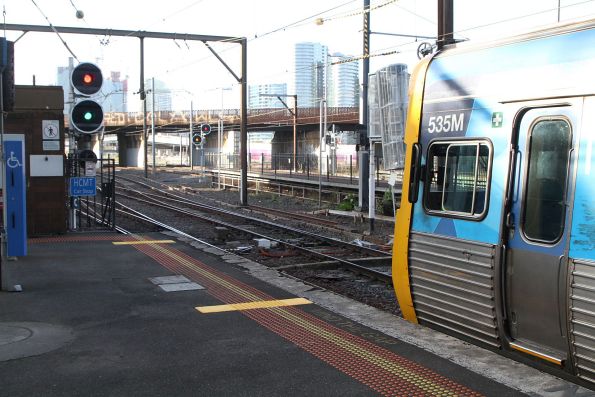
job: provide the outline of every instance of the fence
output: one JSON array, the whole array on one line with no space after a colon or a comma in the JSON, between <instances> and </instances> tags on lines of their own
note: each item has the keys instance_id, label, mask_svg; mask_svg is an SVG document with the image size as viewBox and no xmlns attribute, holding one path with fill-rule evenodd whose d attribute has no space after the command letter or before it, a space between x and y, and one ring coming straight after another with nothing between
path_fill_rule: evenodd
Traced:
<instances>
[{"instance_id":1,"label":"fence","mask_svg":"<svg viewBox=\"0 0 595 397\"><path fill-rule=\"evenodd\" d=\"M84 192L73 193L74 188L70 187L70 200L69 223L70 229L97 228L106 228L111 229L115 228L115 162L112 158L92 160L87 157L81 157L76 153L68 156L66 167L66 174L71 185L74 179L91 178L94 184L88 193Z\"/></svg>"},{"instance_id":2,"label":"fence","mask_svg":"<svg viewBox=\"0 0 595 397\"><path fill-rule=\"evenodd\" d=\"M347 178L350 184L356 184L359 173L359 163L356 155L323 155L320 163L318 156L314 154L300 155L296 156L295 167L292 154L274 154L262 153L256 154L248 153L248 172L264 175L294 176L306 179L317 179L321 176L329 181L333 177ZM236 154L221 154L219 160L216 152L206 152L204 156L204 167L212 169L231 170L240 171L240 157ZM384 170L381 157L375 157L376 181L383 181L388 180L390 174ZM196 159L194 164L199 164ZM220 167L217 166L220 161Z\"/></svg>"}]
</instances>

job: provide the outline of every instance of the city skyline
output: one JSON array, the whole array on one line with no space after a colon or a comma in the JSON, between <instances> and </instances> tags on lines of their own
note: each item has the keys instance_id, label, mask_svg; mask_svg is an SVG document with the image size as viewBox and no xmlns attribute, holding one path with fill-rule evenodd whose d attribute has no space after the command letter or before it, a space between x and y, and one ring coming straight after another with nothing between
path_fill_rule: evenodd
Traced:
<instances>
[{"instance_id":1,"label":"city skyline","mask_svg":"<svg viewBox=\"0 0 595 397\"><path fill-rule=\"evenodd\" d=\"M248 84L283 83L291 73L293 43L306 41L323 42L335 52L354 55L361 66L362 51L362 1L330 1L324 4L308 0L296 4L269 0L254 2L233 2L232 7L210 0L193 1L171 0L166 7L157 3L146 4L141 14L134 2L116 2L109 0L95 3L83 0L63 1L38 0L34 3L20 0L3 0L6 24L20 24L64 26L105 29L105 35L74 35L49 33L43 34L30 32L20 38L21 32L6 31L8 40L19 40L15 49L15 76L17 84L31 84L34 77L38 85L54 84L56 66L67 64L70 54L61 39L80 61L96 61L103 70L116 70L128 78L129 92L136 92L139 88L139 40L131 37L113 37L109 35L110 29L179 32L179 40L147 40L145 47L145 79L153 77L166 82L172 91L173 107L194 101L196 108L220 108L222 89L231 88L232 92L224 92L225 107L239 107L239 90L237 81L202 43L184 40L184 33L246 37L248 41ZM560 20L594 17L595 1L549 0L518 2L503 0L498 7L488 10L476 1L456 0L455 5L455 37L462 40L477 41L493 39L555 23L558 19L557 5L561 5ZM405 63L411 69L417 61L416 51L419 43L427 39L393 36L389 34L420 35L430 37L436 34L436 2L371 0L370 73L390 64ZM224 43L213 43L212 47L238 74L240 58L238 46ZM84 19L75 18L75 8L84 11ZM129 101L130 110L139 107Z\"/></svg>"}]
</instances>

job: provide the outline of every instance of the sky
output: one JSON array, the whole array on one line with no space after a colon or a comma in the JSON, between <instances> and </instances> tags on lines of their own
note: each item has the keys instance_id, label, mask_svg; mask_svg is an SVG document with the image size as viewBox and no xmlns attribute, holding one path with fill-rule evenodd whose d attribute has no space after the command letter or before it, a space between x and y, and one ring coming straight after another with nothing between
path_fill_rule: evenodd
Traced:
<instances>
[{"instance_id":1,"label":"sky","mask_svg":"<svg viewBox=\"0 0 595 397\"><path fill-rule=\"evenodd\" d=\"M106 35L79 35L4 31L6 38L15 42L15 79L19 84L56 85L57 66L67 66L69 57L75 55L79 62L95 62L107 76L110 71L119 71L123 77L128 77L130 92L138 91L140 84L140 42L138 38L109 36L109 29L137 30L176 33L181 37L175 40L146 39L144 44L145 60L145 78L163 81L173 92L173 100L175 109L189 109L191 101L195 109L238 108L240 93L236 80L211 53L202 42L184 41L183 34L192 34L247 37L248 41L248 84L289 83L292 78L294 44L300 42L317 42L327 45L330 52L356 57L362 56L362 15L363 1L333 0L166 0L0 0L3 8L3 19L6 24L45 25L106 29ZM595 0L454 0L454 22L455 38L476 42L495 39L557 23L560 4L560 21L595 19ZM370 26L373 33L370 38L370 72L394 63L406 63L411 71L417 61L417 49L420 43L429 39L393 36L396 34L426 36L436 36L437 0L371 0ZM211 43L212 47L237 74L241 74L240 46L226 43ZM129 110L140 109L139 95L130 95ZM77 18L76 10L83 11L84 18Z\"/></svg>"}]
</instances>

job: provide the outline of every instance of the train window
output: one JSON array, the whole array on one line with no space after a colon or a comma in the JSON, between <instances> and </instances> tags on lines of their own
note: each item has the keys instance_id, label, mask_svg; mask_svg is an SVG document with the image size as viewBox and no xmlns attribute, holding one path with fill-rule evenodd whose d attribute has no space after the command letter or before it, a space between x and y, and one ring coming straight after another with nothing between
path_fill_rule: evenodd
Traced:
<instances>
[{"instance_id":1,"label":"train window","mask_svg":"<svg viewBox=\"0 0 595 397\"><path fill-rule=\"evenodd\" d=\"M571 145L571 129L569 123L563 119L543 119L535 123L531 129L523 213L522 226L525 235L528 239L548 243L553 243L559 240L563 233L565 213L565 191L567 182L569 165L569 156Z\"/></svg>"},{"instance_id":2,"label":"train window","mask_svg":"<svg viewBox=\"0 0 595 397\"><path fill-rule=\"evenodd\" d=\"M480 219L487 209L488 189L488 177L490 168L491 146L485 141L441 141L431 144L428 152L427 169L427 177L425 189L425 207L428 212L442 215Z\"/></svg>"}]
</instances>

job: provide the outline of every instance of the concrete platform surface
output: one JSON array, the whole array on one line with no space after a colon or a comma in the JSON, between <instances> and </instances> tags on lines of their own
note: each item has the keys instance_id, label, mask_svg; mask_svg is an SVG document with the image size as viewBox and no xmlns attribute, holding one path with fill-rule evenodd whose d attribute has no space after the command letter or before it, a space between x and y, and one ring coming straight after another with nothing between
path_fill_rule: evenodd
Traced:
<instances>
[{"instance_id":1,"label":"concrete platform surface","mask_svg":"<svg viewBox=\"0 0 595 397\"><path fill-rule=\"evenodd\" d=\"M503 358L449 338L418 327L412 328L396 317L289 278L254 263L178 237L158 233L129 237L116 234L81 233L55 238L29 240L29 255L6 265L12 280L23 286L23 292L0 292L0 396L347 396L406 395L518 396L523 394L557 396L586 395L585 390ZM510 375L493 367L511 367ZM447 348L446 355L437 344ZM207 308L203 313L195 308Z\"/></svg>"}]
</instances>

